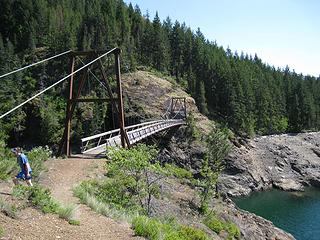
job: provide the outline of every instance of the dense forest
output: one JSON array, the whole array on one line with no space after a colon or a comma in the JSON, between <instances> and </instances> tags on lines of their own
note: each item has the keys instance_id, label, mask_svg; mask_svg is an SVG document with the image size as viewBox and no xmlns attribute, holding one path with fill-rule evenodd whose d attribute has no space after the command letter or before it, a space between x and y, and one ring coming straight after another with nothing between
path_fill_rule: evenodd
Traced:
<instances>
[{"instance_id":1,"label":"dense forest","mask_svg":"<svg viewBox=\"0 0 320 240\"><path fill-rule=\"evenodd\" d=\"M277 69L265 63L257 56L253 56L223 48L214 41L207 40L200 30L189 29L186 24L172 21L169 17L162 22L158 16L143 15L138 6L127 5L121 0L0 0L0 75L30 63L69 49L79 50L102 49L110 49L118 45L122 50L122 62L124 69L133 71L140 66L146 66L171 76L195 98L200 111L215 120L224 123L236 132L250 136L257 134L269 134L285 132L298 132L304 130L318 130L320 126L320 78L298 74L288 68L284 69ZM4 119L0 120L0 138L11 144L26 144L26 140L35 144L56 144L62 135L66 106L67 84L61 84L45 95L33 101ZM56 62L46 64L0 79L0 113L7 111L30 96L61 78L68 70L68 58L63 58ZM74 138L106 128L108 106L96 105L90 108L98 114L89 114L85 107L79 108L76 113L73 135ZM99 96L105 94L99 91L86 93Z\"/></svg>"}]
</instances>

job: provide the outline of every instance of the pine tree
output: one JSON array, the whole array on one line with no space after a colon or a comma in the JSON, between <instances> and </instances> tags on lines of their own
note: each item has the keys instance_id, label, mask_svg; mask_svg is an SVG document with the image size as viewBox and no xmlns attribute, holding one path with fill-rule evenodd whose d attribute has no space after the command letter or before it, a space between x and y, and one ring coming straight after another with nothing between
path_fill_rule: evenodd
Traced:
<instances>
[{"instance_id":1,"label":"pine tree","mask_svg":"<svg viewBox=\"0 0 320 240\"><path fill-rule=\"evenodd\" d=\"M172 32L170 37L172 53L172 61L171 66L173 71L172 73L175 77L177 82L179 82L182 70L183 62L182 53L183 55L183 34L182 30L178 21L176 21L172 29Z\"/></svg>"},{"instance_id":2,"label":"pine tree","mask_svg":"<svg viewBox=\"0 0 320 240\"><path fill-rule=\"evenodd\" d=\"M167 69L168 65L169 58L168 49L168 40L162 28L162 26L158 13L156 13L152 26L153 26L152 35L152 43L151 47L153 54L152 58L153 66L157 69L161 71L165 71Z\"/></svg>"}]
</instances>

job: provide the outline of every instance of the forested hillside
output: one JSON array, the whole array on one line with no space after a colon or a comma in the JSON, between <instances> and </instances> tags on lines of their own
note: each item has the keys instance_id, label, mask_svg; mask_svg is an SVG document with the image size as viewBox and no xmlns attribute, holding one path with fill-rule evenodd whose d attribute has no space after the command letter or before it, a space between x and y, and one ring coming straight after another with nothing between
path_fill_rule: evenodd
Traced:
<instances>
[{"instance_id":1,"label":"forested hillside","mask_svg":"<svg viewBox=\"0 0 320 240\"><path fill-rule=\"evenodd\" d=\"M266 64L257 56L251 56L224 48L211 41L207 40L200 30L191 29L184 23L174 22L169 18L162 22L158 17L143 16L138 6L127 5L120 0L0 0L0 75L27 64L69 49L79 50L100 49L110 49L118 45L122 50L122 60L123 72L129 68L132 72L139 66L146 66L172 76L195 98L200 111L211 118L225 123L236 132L250 135L278 133L287 131L316 130L320 129L320 78L300 75L288 69L278 69ZM23 143L27 140L39 144L54 144L58 142L62 132L66 104L64 99L67 91L67 84L61 84L48 94L36 100L0 121L0 137L11 144ZM59 63L55 62L0 79L0 113L3 113L41 89L62 77L68 71L68 59L64 58ZM85 107L78 109L75 115L76 128L73 133L75 137L104 128L108 121L107 106L94 104L91 108L91 114L87 114ZM105 94L99 91L86 93L99 96Z\"/></svg>"}]
</instances>

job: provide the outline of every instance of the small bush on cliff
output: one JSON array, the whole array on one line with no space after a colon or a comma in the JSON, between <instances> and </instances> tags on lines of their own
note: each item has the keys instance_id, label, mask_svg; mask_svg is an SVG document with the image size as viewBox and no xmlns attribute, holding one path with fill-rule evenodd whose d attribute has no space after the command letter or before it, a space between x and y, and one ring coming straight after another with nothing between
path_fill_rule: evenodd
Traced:
<instances>
[{"instance_id":1,"label":"small bush on cliff","mask_svg":"<svg viewBox=\"0 0 320 240\"><path fill-rule=\"evenodd\" d=\"M161 239L168 240L210 240L206 233L199 229L194 228L190 226L181 225L174 221L167 222L163 222L157 219L153 218L149 218L145 216L139 216L134 218L132 224L136 235L144 237L151 240L157 240Z\"/></svg>"},{"instance_id":2,"label":"small bush on cliff","mask_svg":"<svg viewBox=\"0 0 320 240\"><path fill-rule=\"evenodd\" d=\"M201 197L200 206L200 211L204 213L208 212L208 208L210 200L213 196L216 191L216 185L219 175L223 168L222 162L228 153L231 147L229 143L227 134L225 130L216 128L213 128L208 136L206 141L207 145L207 150L205 158L202 165L201 174L202 178L200 180L200 199Z\"/></svg>"},{"instance_id":3,"label":"small bush on cliff","mask_svg":"<svg viewBox=\"0 0 320 240\"><path fill-rule=\"evenodd\" d=\"M172 175L178 179L183 182L191 181L194 180L192 173L192 172L185 169L172 164L165 164L164 167L164 171L165 171L167 175Z\"/></svg>"},{"instance_id":4,"label":"small bush on cliff","mask_svg":"<svg viewBox=\"0 0 320 240\"><path fill-rule=\"evenodd\" d=\"M187 116L186 122L187 122L186 136L190 139L192 140L196 140L200 138L201 137L201 133L196 125L196 122L194 116L191 111L191 113Z\"/></svg>"},{"instance_id":5,"label":"small bush on cliff","mask_svg":"<svg viewBox=\"0 0 320 240\"><path fill-rule=\"evenodd\" d=\"M5 232L2 226L0 226L0 238L2 238L4 236Z\"/></svg>"},{"instance_id":6,"label":"small bush on cliff","mask_svg":"<svg viewBox=\"0 0 320 240\"><path fill-rule=\"evenodd\" d=\"M213 231L219 234L223 229L224 231L224 226L223 222L219 219L212 213L207 215L204 221L205 225L207 226Z\"/></svg>"},{"instance_id":7,"label":"small bush on cliff","mask_svg":"<svg viewBox=\"0 0 320 240\"><path fill-rule=\"evenodd\" d=\"M163 172L161 166L157 163L151 163L157 157L157 150L153 147L149 147L140 143L136 147L129 149L109 149L108 156L113 160L107 163L107 169L109 178L109 182L114 184L108 184L108 188L104 188L106 193L112 187L113 191L112 195L119 201L126 199L131 202L136 202L149 216L151 209L151 201L153 197L159 197L160 192L158 182L163 176ZM108 195L110 194L106 194L105 197L108 201L114 202Z\"/></svg>"},{"instance_id":8,"label":"small bush on cliff","mask_svg":"<svg viewBox=\"0 0 320 240\"><path fill-rule=\"evenodd\" d=\"M233 238L239 239L241 235L239 228L233 223L229 221L227 221L227 222L220 219L214 214L214 212L209 213L211 214L207 214L203 222L208 227L213 231L219 234L222 231L226 231L228 234L228 239L235 239Z\"/></svg>"}]
</instances>

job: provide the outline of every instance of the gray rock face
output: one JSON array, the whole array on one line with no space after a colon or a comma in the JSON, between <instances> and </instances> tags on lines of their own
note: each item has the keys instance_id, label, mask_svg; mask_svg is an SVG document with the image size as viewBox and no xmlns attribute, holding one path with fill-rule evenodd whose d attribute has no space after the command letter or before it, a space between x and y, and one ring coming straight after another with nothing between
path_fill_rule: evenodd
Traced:
<instances>
[{"instance_id":1,"label":"gray rock face","mask_svg":"<svg viewBox=\"0 0 320 240\"><path fill-rule=\"evenodd\" d=\"M295 170L292 170L291 163L289 156L293 159L297 159L297 154L288 147L284 145L279 146L275 144L271 147L265 148L270 143L260 143L256 140L245 142L246 146L240 144L240 148L235 147L225 160L225 169L220 178L219 186L221 195L237 196L242 195L246 195L253 191L262 190L272 187L273 185L286 190L298 190L302 189L302 183L294 180L300 176ZM276 227L269 221L252 213L238 209L232 201L228 199L222 203L216 203L212 204L217 207L216 211L224 220L233 222L241 229L241 239L256 240L273 240L277 239L285 240L294 239L293 236ZM170 137L170 141L166 141L160 154L160 160L164 162L172 162L179 166L193 170L195 174L200 170L205 150L203 145L192 142L185 142L185 128L182 127ZM217 236L213 239L227 239L222 236ZM264 156L265 161L260 161L260 157Z\"/></svg>"},{"instance_id":2,"label":"gray rock face","mask_svg":"<svg viewBox=\"0 0 320 240\"><path fill-rule=\"evenodd\" d=\"M160 156L159 157L160 161L168 163L173 163L177 165L186 169L190 169L192 171L196 174L200 169L202 165L202 161L204 157L205 149L205 145L202 145L197 142L193 141L189 142L185 140L186 132L186 127L182 126L178 129L174 129L171 136L170 134L163 138L164 141L160 144L162 148L160 152Z\"/></svg>"},{"instance_id":3,"label":"gray rock face","mask_svg":"<svg viewBox=\"0 0 320 240\"><path fill-rule=\"evenodd\" d=\"M262 190L273 185L287 189L298 189L302 185L311 184L320 186L319 170L315 162L315 168L310 168L309 163L300 161L300 156L291 145L262 138L253 141L242 139L236 139L234 150L225 161L225 170L221 177L219 186L220 190L232 196L249 194L251 191ZM182 89L178 88L165 80L146 72L140 71L130 75L123 75L123 88L129 93L130 99L137 106L143 106L143 116L151 116L156 119L160 118L168 106L168 100L173 96L185 96L187 100L187 106L188 112L193 112L197 126L202 133L208 133L211 123L206 117L199 113L194 100L186 93ZM181 126L178 130L174 130L171 134L158 134L164 138L162 142L160 137L154 137L156 143L160 142L161 149L160 153L159 160L163 162L174 163L179 166L192 170L196 176L201 167L205 150L205 145L204 140L196 141L186 141L186 128ZM226 220L230 220L234 222L240 227L241 233L241 239L251 239L255 240L264 239L281 239L285 240L294 238L292 236L277 228L270 222L254 214L238 209L231 200L228 204L221 203L213 204L217 207L216 211ZM302 140L309 143L316 150L312 150L315 157L320 151L319 138L305 135L307 140ZM169 205L168 201L162 201L164 205L159 205L159 209L166 211ZM191 193L183 195L183 199L187 199L197 194ZM179 215L179 211L174 204L171 209ZM225 236L217 236L212 239L225 239ZM184 215L183 218L188 219L192 216ZM145 92L152 92L151 95L146 96ZM309 177L300 176L304 174Z\"/></svg>"},{"instance_id":4,"label":"gray rock face","mask_svg":"<svg viewBox=\"0 0 320 240\"><path fill-rule=\"evenodd\" d=\"M234 148L233 150L225 160L225 169L219 180L219 190L224 193L230 196L237 196L246 195L253 191L258 191L273 187L288 191L302 191L304 186L315 186L320 187L320 150L319 146L320 140L320 132L314 132L312 133L288 134L265 136L256 138L243 145Z\"/></svg>"}]
</instances>

